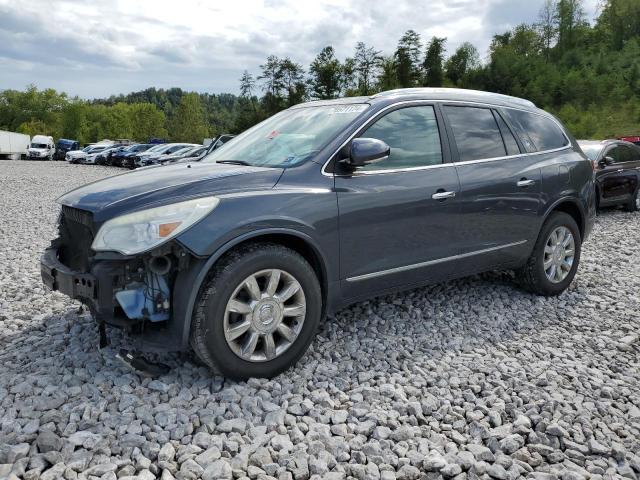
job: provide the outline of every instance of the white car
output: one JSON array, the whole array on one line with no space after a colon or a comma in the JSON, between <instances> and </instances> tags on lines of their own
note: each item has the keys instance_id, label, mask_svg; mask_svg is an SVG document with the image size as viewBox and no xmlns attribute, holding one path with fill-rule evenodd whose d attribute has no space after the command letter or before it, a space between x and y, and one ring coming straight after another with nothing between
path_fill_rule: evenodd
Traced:
<instances>
[{"instance_id":1,"label":"white car","mask_svg":"<svg viewBox=\"0 0 640 480\"><path fill-rule=\"evenodd\" d=\"M55 152L55 145L52 136L36 135L32 139L30 145L27 150L27 158L29 159L52 160Z\"/></svg>"},{"instance_id":2,"label":"white car","mask_svg":"<svg viewBox=\"0 0 640 480\"><path fill-rule=\"evenodd\" d=\"M88 156L93 154L98 153L109 147L109 145L99 144L88 146L81 150L73 151L67 153L65 157L65 161L72 163L85 163Z\"/></svg>"}]
</instances>

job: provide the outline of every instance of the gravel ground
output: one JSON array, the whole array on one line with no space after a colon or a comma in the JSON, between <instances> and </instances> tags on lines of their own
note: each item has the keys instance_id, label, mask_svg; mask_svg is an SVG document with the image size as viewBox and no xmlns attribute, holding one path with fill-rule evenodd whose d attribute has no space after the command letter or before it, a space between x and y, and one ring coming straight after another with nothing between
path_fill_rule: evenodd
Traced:
<instances>
[{"instance_id":1,"label":"gravel ground","mask_svg":"<svg viewBox=\"0 0 640 480\"><path fill-rule=\"evenodd\" d=\"M57 209L53 199L70 188L119 172L108 167L1 161L0 174L0 478L202 479L415 479L426 478L560 479L640 478L640 265L640 215L614 210L603 212L585 249L577 279L566 294L552 299L539 298L518 290L508 274L493 273L356 304L325 324L307 355L294 369L274 379L233 383L212 375L186 355L167 355L161 358L174 369L159 380L144 379L113 360L113 354L126 340L115 334L114 347L98 352L96 329L90 317L64 296L45 290L39 278L38 256L54 235Z\"/></svg>"}]
</instances>

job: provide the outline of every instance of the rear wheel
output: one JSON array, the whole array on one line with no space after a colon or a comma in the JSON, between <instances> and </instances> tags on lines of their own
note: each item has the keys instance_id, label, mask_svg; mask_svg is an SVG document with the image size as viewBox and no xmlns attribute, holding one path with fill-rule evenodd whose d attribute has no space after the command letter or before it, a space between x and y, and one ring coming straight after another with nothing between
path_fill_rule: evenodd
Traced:
<instances>
[{"instance_id":1,"label":"rear wheel","mask_svg":"<svg viewBox=\"0 0 640 480\"><path fill-rule=\"evenodd\" d=\"M563 212L554 212L544 223L531 255L524 267L516 273L523 288L536 294L548 296L559 295L568 287L575 276L579 263L581 251L581 238L579 229L574 219L569 215Z\"/></svg>"},{"instance_id":2,"label":"rear wheel","mask_svg":"<svg viewBox=\"0 0 640 480\"><path fill-rule=\"evenodd\" d=\"M192 320L191 335L191 344L198 357L211 368L230 378L241 379L252 377L271 377L282 372L294 364L305 352L313 338L321 318L322 300L320 285L313 269L305 259L294 251L280 245L265 243L256 243L238 249L226 255L213 269L209 280L202 291Z\"/></svg>"},{"instance_id":3,"label":"rear wheel","mask_svg":"<svg viewBox=\"0 0 640 480\"><path fill-rule=\"evenodd\" d=\"M633 212L640 211L640 187L638 187L635 192L635 193L629 202L626 206L627 211Z\"/></svg>"}]
</instances>

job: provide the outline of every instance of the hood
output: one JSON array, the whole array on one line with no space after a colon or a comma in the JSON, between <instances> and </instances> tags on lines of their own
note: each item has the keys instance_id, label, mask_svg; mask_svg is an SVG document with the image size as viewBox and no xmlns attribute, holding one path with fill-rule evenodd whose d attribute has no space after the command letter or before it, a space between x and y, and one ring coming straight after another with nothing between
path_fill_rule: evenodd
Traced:
<instances>
[{"instance_id":1,"label":"hood","mask_svg":"<svg viewBox=\"0 0 640 480\"><path fill-rule=\"evenodd\" d=\"M71 151L67 153L70 156L80 156L87 155L87 152L85 152L81 150L74 150L76 151Z\"/></svg>"},{"instance_id":2,"label":"hood","mask_svg":"<svg viewBox=\"0 0 640 480\"><path fill-rule=\"evenodd\" d=\"M129 212L166 204L174 203L194 197L214 195L243 191L270 189L276 184L284 169L268 168L209 163L192 163L157 166L110 177L78 188L60 197L57 201L64 205L93 212L95 222L100 223L113 217Z\"/></svg>"},{"instance_id":3,"label":"hood","mask_svg":"<svg viewBox=\"0 0 640 480\"><path fill-rule=\"evenodd\" d=\"M44 153L49 151L49 149L47 148L39 148L29 147L28 150L28 152L35 153Z\"/></svg>"}]
</instances>

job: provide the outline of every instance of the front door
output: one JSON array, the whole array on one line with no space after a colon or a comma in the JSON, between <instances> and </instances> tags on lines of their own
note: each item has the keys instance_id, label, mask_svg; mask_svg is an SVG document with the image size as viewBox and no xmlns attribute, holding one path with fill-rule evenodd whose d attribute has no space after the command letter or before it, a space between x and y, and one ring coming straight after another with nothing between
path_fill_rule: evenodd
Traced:
<instances>
[{"instance_id":1,"label":"front door","mask_svg":"<svg viewBox=\"0 0 640 480\"><path fill-rule=\"evenodd\" d=\"M637 151L625 145L615 145L606 149L603 154L603 157L610 157L614 162L610 164L602 163L596 177L601 199L600 204L604 206L624 203L630 200L635 192L638 184L638 170L635 169L640 166L640 159Z\"/></svg>"},{"instance_id":2,"label":"front door","mask_svg":"<svg viewBox=\"0 0 640 480\"><path fill-rule=\"evenodd\" d=\"M413 285L445 278L451 274L447 258L457 255L458 209L456 196L459 192L459 181L454 167L449 161L448 148L433 105L422 103L398 107L379 116L357 136L382 140L390 146L390 155L385 159L350 172L336 172L335 182L339 211L341 280L346 299L372 295L390 288Z\"/></svg>"}]
</instances>

